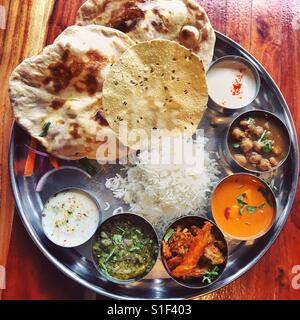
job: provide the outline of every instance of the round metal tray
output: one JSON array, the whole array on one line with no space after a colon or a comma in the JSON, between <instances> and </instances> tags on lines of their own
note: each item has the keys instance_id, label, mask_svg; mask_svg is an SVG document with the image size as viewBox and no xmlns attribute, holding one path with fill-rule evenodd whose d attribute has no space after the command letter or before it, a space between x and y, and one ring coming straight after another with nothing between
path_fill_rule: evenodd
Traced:
<instances>
[{"instance_id":1,"label":"round metal tray","mask_svg":"<svg viewBox=\"0 0 300 320\"><path fill-rule=\"evenodd\" d=\"M40 217L43 204L51 194L63 187L83 187L91 192L99 199L104 220L112 214L113 210L121 206L126 210L127 208L122 202L114 199L111 193L104 186L106 179L112 177L120 170L120 166L102 166L96 176L91 179L82 174L67 170L62 174L52 175L41 193L35 192L35 186L41 175L37 172L33 178L24 178L23 173L26 151L19 146L29 142L29 137L17 125L13 125L9 154L9 166L11 182L17 208L20 216L30 236L45 256L59 269L71 278L92 290L109 298L126 299L185 299L207 294L228 284L239 277L256 264L268 250L281 231L290 212L295 196L298 179L298 147L295 129L287 104L275 83L258 61L235 42L218 32L214 59L227 55L239 55L249 60L256 66L261 78L261 89L255 101L242 111L254 109L263 109L274 113L284 121L290 133L292 142L291 153L283 166L272 175L277 189L275 193L277 198L278 212L274 226L265 236L251 243L229 241L230 254L228 266L221 278L211 286L201 290L193 290L182 287L168 277L159 261L148 279L126 286L116 285L102 278L96 270L91 260L91 242L75 249L63 249L52 244L45 236L41 226ZM218 160L222 174L221 178L233 172L238 172L238 168L230 168L223 155L223 140L229 124L233 120L233 115L223 115L208 108L200 125L205 130L205 134L209 139L207 147L213 157ZM104 211L106 201L112 205L109 211ZM211 218L209 208L206 215Z\"/></svg>"}]
</instances>

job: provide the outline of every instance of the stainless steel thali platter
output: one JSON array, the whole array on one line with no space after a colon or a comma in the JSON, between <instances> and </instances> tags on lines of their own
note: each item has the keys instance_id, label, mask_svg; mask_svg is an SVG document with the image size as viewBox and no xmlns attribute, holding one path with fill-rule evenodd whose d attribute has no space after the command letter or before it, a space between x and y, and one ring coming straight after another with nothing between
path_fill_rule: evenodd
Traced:
<instances>
[{"instance_id":1,"label":"stainless steel thali platter","mask_svg":"<svg viewBox=\"0 0 300 320\"><path fill-rule=\"evenodd\" d=\"M102 220L107 219L115 209L122 206L126 212L127 208L122 202L113 198L111 192L105 189L104 182L120 170L119 166L106 165L101 167L97 175L91 179L81 173L76 173L67 167L62 175L52 175L46 185L40 193L36 193L36 184L40 176L38 172L32 178L24 178L23 173L26 151L18 146L28 143L30 138L17 125L13 126L11 137L9 155L9 171L14 197L19 214L30 236L45 256L60 270L74 280L93 291L110 298L121 299L187 299L207 294L223 287L238 278L256 264L273 244L283 227L292 207L296 192L299 171L298 162L298 147L296 133L292 118L287 105L277 86L259 62L240 46L232 40L217 32L217 39L214 59L227 55L236 55L247 59L254 64L258 71L261 79L261 88L256 100L242 111L261 109L275 113L286 125L289 131L292 143L291 152L286 162L276 171L268 176L262 175L268 179L271 175L277 187L275 193L277 200L278 211L275 224L267 234L252 243L229 241L229 260L227 268L221 278L210 286L200 290L194 290L182 287L168 277L159 261L153 271L148 278L134 284L123 286L112 283L101 277L95 268L91 257L90 242L78 248L72 249L65 249L54 245L45 237L41 224L40 217L43 205L50 195L65 187L81 187L96 196L102 210ZM209 141L207 147L212 157L218 160L221 173L220 179L232 173L242 171L239 169L230 167L224 158L222 150L223 142L226 131L233 118L233 115L223 115L211 109L208 109L200 125ZM111 203L111 208L105 212L106 202ZM206 217L211 218L210 209Z\"/></svg>"}]
</instances>

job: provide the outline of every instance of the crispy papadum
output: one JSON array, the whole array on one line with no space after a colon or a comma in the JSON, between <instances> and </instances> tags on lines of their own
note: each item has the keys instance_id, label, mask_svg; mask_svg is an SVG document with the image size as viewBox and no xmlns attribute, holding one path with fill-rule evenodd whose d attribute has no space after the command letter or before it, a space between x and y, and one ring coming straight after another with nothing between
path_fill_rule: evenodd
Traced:
<instances>
[{"instance_id":1,"label":"crispy papadum","mask_svg":"<svg viewBox=\"0 0 300 320\"><path fill-rule=\"evenodd\" d=\"M216 38L214 30L204 9L197 3L193 0L88 0L83 5L78 12L77 21L78 25L96 24L108 26L117 29L126 33L137 43L156 39L163 39L175 41L192 50L203 62L206 69L212 60Z\"/></svg>"},{"instance_id":2,"label":"crispy papadum","mask_svg":"<svg viewBox=\"0 0 300 320\"><path fill-rule=\"evenodd\" d=\"M123 144L134 149L140 148L144 140L149 140L154 131L159 131L168 136L177 136L181 134L192 136L196 131L206 107L208 99L208 92L205 72L202 61L192 52L175 42L166 40L154 40L135 45L128 49L112 67L104 83L103 90L103 102L104 114L110 126L118 135ZM141 137L136 139L132 136L136 133Z\"/></svg>"},{"instance_id":3,"label":"crispy papadum","mask_svg":"<svg viewBox=\"0 0 300 320\"><path fill-rule=\"evenodd\" d=\"M102 104L102 92L103 82L111 66L127 48L135 43L128 36L118 30L101 26L73 26L66 29L56 40L53 45L46 47L40 55L27 59L16 68L11 77L9 85L10 97L16 121L33 137L39 141L51 154L63 159L74 160L86 157L95 159L98 147L106 141L105 136L110 137L115 136L103 115Z\"/></svg>"}]
</instances>

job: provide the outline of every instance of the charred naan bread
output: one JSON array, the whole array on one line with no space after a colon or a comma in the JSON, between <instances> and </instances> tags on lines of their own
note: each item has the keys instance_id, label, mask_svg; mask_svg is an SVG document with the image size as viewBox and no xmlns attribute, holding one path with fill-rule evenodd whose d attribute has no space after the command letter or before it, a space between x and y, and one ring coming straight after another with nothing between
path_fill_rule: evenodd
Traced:
<instances>
[{"instance_id":1,"label":"charred naan bread","mask_svg":"<svg viewBox=\"0 0 300 320\"><path fill-rule=\"evenodd\" d=\"M178 42L194 52L203 62L206 69L211 61L212 61L215 43L215 34L207 15L202 7L193 0L87 0L79 10L77 20L77 24L81 25L96 24L108 26L123 31L135 41L140 42L156 39L161 39L172 40Z\"/></svg>"},{"instance_id":2,"label":"charred naan bread","mask_svg":"<svg viewBox=\"0 0 300 320\"><path fill-rule=\"evenodd\" d=\"M112 64L116 62L122 53L134 43L128 36L117 30L101 26L72 26L64 31L53 44L45 48L40 55L27 59L16 68L11 77L9 86L11 102L16 120L31 136L35 138L46 148L48 152L62 159L75 160L86 157L95 159L98 147L104 143L114 135L103 115L102 108L102 89L104 80Z\"/></svg>"}]
</instances>

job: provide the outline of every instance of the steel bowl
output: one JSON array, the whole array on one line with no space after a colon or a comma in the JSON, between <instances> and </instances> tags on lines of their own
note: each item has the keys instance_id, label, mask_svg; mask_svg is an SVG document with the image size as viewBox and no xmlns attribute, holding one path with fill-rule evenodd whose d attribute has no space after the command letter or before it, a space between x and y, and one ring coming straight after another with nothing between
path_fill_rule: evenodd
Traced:
<instances>
[{"instance_id":1,"label":"steel bowl","mask_svg":"<svg viewBox=\"0 0 300 320\"><path fill-rule=\"evenodd\" d=\"M261 85L261 80L258 71L255 66L251 61L244 58L240 56L230 55L226 55L212 62L210 66L209 67L207 74L209 74L210 70L215 66L220 63L226 61L238 62L244 65L249 68L253 75L256 83L256 92L252 100L248 103L238 108L229 108L222 105L213 100L213 98L209 95L208 107L213 109L218 112L225 114L231 114L236 113L250 105L257 97L260 91Z\"/></svg>"},{"instance_id":2,"label":"steel bowl","mask_svg":"<svg viewBox=\"0 0 300 320\"><path fill-rule=\"evenodd\" d=\"M286 126L282 120L275 115L273 113L261 110L251 110L253 111L248 111L241 114L234 119L230 125L226 135L225 146L225 153L224 155L229 164L233 167L240 168L249 172L259 174L272 172L276 170L285 163L290 153L291 147L291 140L289 132ZM258 170L245 167L236 161L230 150L229 144L230 140L230 134L232 130L242 119L250 117L255 118L256 116L263 117L270 120L271 123L275 123L280 126L280 128L284 134L286 139L287 145L287 149L285 157L279 162L277 166L273 167L269 170L265 171Z\"/></svg>"},{"instance_id":3,"label":"steel bowl","mask_svg":"<svg viewBox=\"0 0 300 320\"><path fill-rule=\"evenodd\" d=\"M98 265L93 250L93 245L91 249L92 251L91 255L93 260L93 264L98 271L101 277L111 282L116 284L125 286L141 280L143 279L151 272L155 265L159 256L159 242L158 237L156 232L152 226L147 220L140 216L136 214L130 213L123 213L112 216L108 219L100 226L95 234L93 239L92 244L94 244L97 240L96 241L98 235L101 231L104 226L113 221L129 221L138 227L142 229L143 233L148 234L153 241L156 245L156 258L154 263L150 271L133 278L126 280L119 279L109 275L102 270Z\"/></svg>"},{"instance_id":4,"label":"steel bowl","mask_svg":"<svg viewBox=\"0 0 300 320\"><path fill-rule=\"evenodd\" d=\"M163 237L164 238L170 229L175 229L178 225L182 225L186 227L189 227L194 225L199 227L203 226L205 222L209 222L213 225L212 232L215 236L217 240L224 242L224 248L221 250L225 259L224 264L218 265L219 269L219 275L210 283L203 283L203 277L186 279L180 279L173 277L165 259L163 255L163 247L161 244L161 258L165 269L171 278L179 284L185 287L192 289L196 289L205 288L211 285L219 279L225 271L228 260L229 253L228 246L227 242L223 233L219 227L215 223L208 219L203 217L197 216L188 216L179 219L173 223L167 228L165 233Z\"/></svg>"},{"instance_id":5,"label":"steel bowl","mask_svg":"<svg viewBox=\"0 0 300 320\"><path fill-rule=\"evenodd\" d=\"M211 198L211 203L212 205L213 198L215 193L220 186L221 185L226 181L230 179L234 179L235 177L242 176L246 176L257 181L261 184L266 188L269 199L269 200L274 206L274 214L272 222L266 230L257 235L248 237L238 237L230 234L224 230L219 226L218 226L221 231L225 234L225 236L231 239L242 241L252 241L260 238L267 234L273 226L275 222L277 215L277 207L278 209L276 198L274 193L271 187L263 180L255 175L247 173L237 173L228 176L221 180L218 184L214 189ZM215 220L216 225L218 225L216 220L214 216L213 206L211 205L211 207L213 219Z\"/></svg>"},{"instance_id":6,"label":"steel bowl","mask_svg":"<svg viewBox=\"0 0 300 320\"><path fill-rule=\"evenodd\" d=\"M83 245L92 239L98 228L101 223L102 216L101 212L101 208L99 203L95 196L89 191L75 186L76 187L72 187L62 188L58 190L49 197L45 202L43 206L43 209L40 217L42 229L43 229L44 233L48 240L55 244L55 245L63 248L68 249L79 247ZM45 206L46 203L53 197L58 194L63 192L72 191L72 190L79 191L88 196L96 205L98 209L99 213L99 222L92 235L83 242L78 245L74 246L62 246L56 243L49 237L45 231L44 226L42 222L42 214L44 210Z\"/></svg>"}]
</instances>

